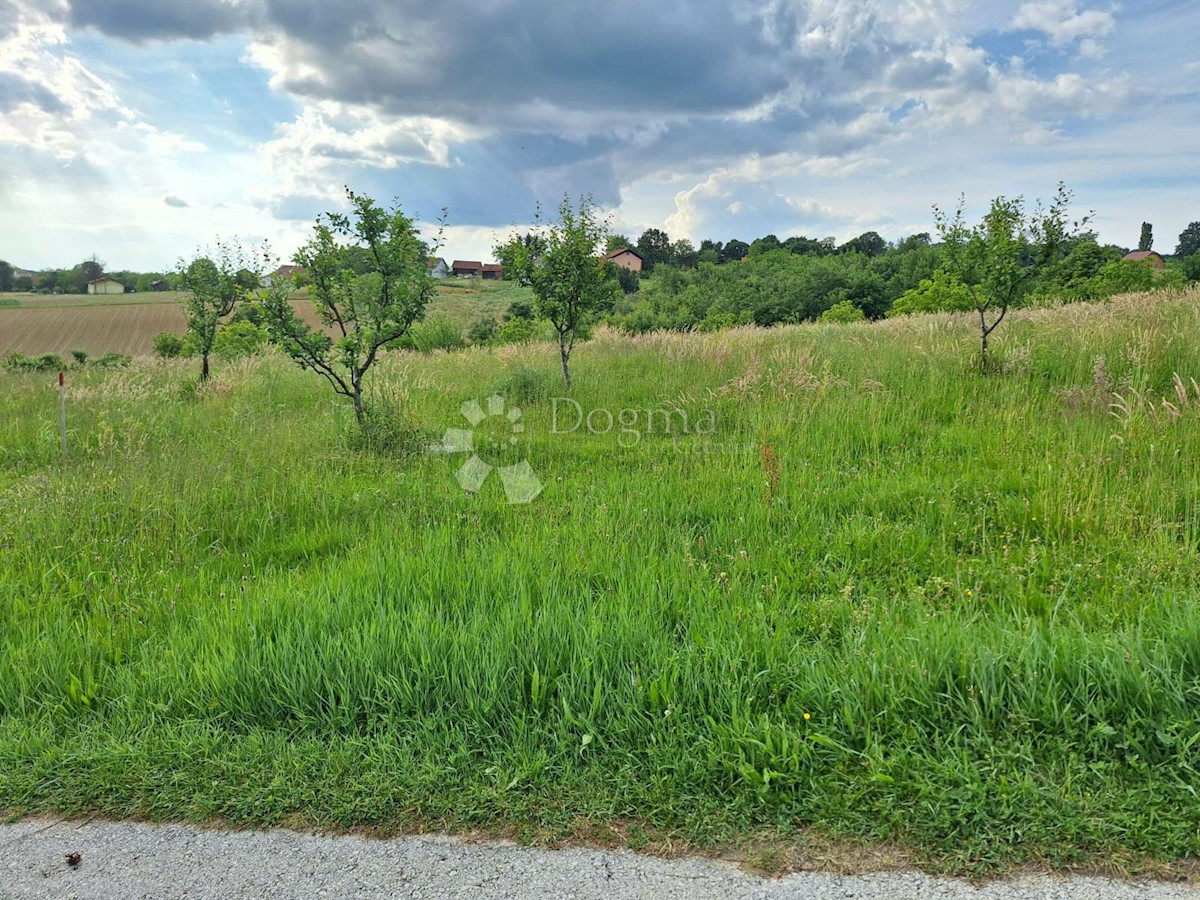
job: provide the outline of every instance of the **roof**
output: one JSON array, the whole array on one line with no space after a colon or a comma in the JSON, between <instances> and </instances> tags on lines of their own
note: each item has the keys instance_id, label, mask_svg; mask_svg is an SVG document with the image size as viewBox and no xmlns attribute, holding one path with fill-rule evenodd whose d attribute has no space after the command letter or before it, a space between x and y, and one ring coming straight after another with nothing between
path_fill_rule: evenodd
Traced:
<instances>
[{"instance_id":1,"label":"roof","mask_svg":"<svg viewBox=\"0 0 1200 900\"><path fill-rule=\"evenodd\" d=\"M1155 251L1150 250L1148 251L1136 251L1126 254L1123 258L1124 260L1133 261L1140 261L1148 259L1152 257L1157 257L1161 258L1161 255Z\"/></svg>"},{"instance_id":2,"label":"roof","mask_svg":"<svg viewBox=\"0 0 1200 900\"><path fill-rule=\"evenodd\" d=\"M114 278L109 276L103 276L99 278L90 280L89 279L88 284L95 284L107 282L111 282L119 284L123 283Z\"/></svg>"},{"instance_id":3,"label":"roof","mask_svg":"<svg viewBox=\"0 0 1200 900\"><path fill-rule=\"evenodd\" d=\"M633 248L625 247L613 249L602 258L606 260L611 260L628 252L644 262L644 258Z\"/></svg>"},{"instance_id":4,"label":"roof","mask_svg":"<svg viewBox=\"0 0 1200 900\"><path fill-rule=\"evenodd\" d=\"M445 260L439 257L435 258L427 258L427 267L434 267L438 265L438 264L445 265Z\"/></svg>"},{"instance_id":5,"label":"roof","mask_svg":"<svg viewBox=\"0 0 1200 900\"><path fill-rule=\"evenodd\" d=\"M452 264L453 269L466 269L483 270L483 264L478 261L469 261L455 260Z\"/></svg>"},{"instance_id":6,"label":"roof","mask_svg":"<svg viewBox=\"0 0 1200 900\"><path fill-rule=\"evenodd\" d=\"M484 271L488 271L503 272L503 265L501 264L489 263L491 264L484 264L482 267Z\"/></svg>"},{"instance_id":7,"label":"roof","mask_svg":"<svg viewBox=\"0 0 1200 900\"><path fill-rule=\"evenodd\" d=\"M278 267L272 274L277 277L286 278L291 278L300 274L304 274L305 270L303 266L286 264Z\"/></svg>"}]
</instances>

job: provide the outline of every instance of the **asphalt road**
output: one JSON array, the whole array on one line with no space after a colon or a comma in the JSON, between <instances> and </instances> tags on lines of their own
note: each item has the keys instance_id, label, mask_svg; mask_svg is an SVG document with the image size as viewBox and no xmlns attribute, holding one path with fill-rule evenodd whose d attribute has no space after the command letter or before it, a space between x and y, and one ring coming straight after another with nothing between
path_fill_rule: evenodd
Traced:
<instances>
[{"instance_id":1,"label":"asphalt road","mask_svg":"<svg viewBox=\"0 0 1200 900\"><path fill-rule=\"evenodd\" d=\"M351 836L322 836L279 831L253 832L208 831L177 825L57 822L49 819L32 819L0 827L0 899L51 898L58 900L116 900L194 898L273 900L280 898L460 898L471 900L565 898L620 900L624 898L794 898L801 900L908 900L912 898L970 898L976 900L1200 900L1200 889L1176 884L1115 882L1102 879L1035 878L975 885L908 872L850 876L800 872L780 879L760 879L721 862L696 859L673 860L598 850L543 850L504 844L465 843L452 838L427 836L380 840Z\"/></svg>"}]
</instances>

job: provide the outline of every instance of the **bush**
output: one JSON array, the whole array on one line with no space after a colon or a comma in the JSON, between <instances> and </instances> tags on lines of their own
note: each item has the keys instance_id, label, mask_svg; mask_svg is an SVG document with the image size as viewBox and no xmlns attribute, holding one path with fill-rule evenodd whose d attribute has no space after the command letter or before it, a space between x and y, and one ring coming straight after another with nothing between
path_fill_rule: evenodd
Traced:
<instances>
[{"instance_id":1,"label":"bush","mask_svg":"<svg viewBox=\"0 0 1200 900\"><path fill-rule=\"evenodd\" d=\"M499 345L525 342L536 338L538 327L536 320L517 317L505 320L500 325L492 342Z\"/></svg>"},{"instance_id":2,"label":"bush","mask_svg":"<svg viewBox=\"0 0 1200 900\"><path fill-rule=\"evenodd\" d=\"M1186 282L1185 273L1177 269L1155 270L1147 261L1118 260L1109 263L1102 267L1096 275L1086 282L1086 294L1092 299L1103 299L1117 294L1161 290L1183 286Z\"/></svg>"},{"instance_id":3,"label":"bush","mask_svg":"<svg viewBox=\"0 0 1200 900\"><path fill-rule=\"evenodd\" d=\"M492 392L503 396L511 402L526 404L546 399L560 382L560 377L555 373L520 366L511 370L503 376L493 385Z\"/></svg>"},{"instance_id":4,"label":"bush","mask_svg":"<svg viewBox=\"0 0 1200 900\"><path fill-rule=\"evenodd\" d=\"M361 425L356 424L348 436L348 445L352 451L364 452L394 459L406 458L423 453L431 442L431 438L415 424L407 412L402 397L379 393L364 404L364 418Z\"/></svg>"},{"instance_id":5,"label":"bush","mask_svg":"<svg viewBox=\"0 0 1200 900\"><path fill-rule=\"evenodd\" d=\"M5 370L13 373L59 371L66 368L64 361L60 355L48 353L37 356L31 356L14 351L6 355L1 364Z\"/></svg>"},{"instance_id":6,"label":"bush","mask_svg":"<svg viewBox=\"0 0 1200 900\"><path fill-rule=\"evenodd\" d=\"M504 316L505 322L514 319L521 319L531 321L535 319L535 314L531 303L523 300L512 301Z\"/></svg>"},{"instance_id":7,"label":"bush","mask_svg":"<svg viewBox=\"0 0 1200 900\"><path fill-rule=\"evenodd\" d=\"M1183 259L1180 268L1186 278L1192 281L1200 281L1200 252L1197 253Z\"/></svg>"},{"instance_id":8,"label":"bush","mask_svg":"<svg viewBox=\"0 0 1200 900\"><path fill-rule=\"evenodd\" d=\"M967 288L959 279L939 268L934 273L931 279L923 279L917 288L908 291L896 300L887 314L890 317L916 313L946 311L968 311L974 308L973 300Z\"/></svg>"},{"instance_id":9,"label":"bush","mask_svg":"<svg viewBox=\"0 0 1200 900\"><path fill-rule=\"evenodd\" d=\"M88 352L82 349L73 349L71 354L77 365L82 366L86 364L88 359Z\"/></svg>"},{"instance_id":10,"label":"bush","mask_svg":"<svg viewBox=\"0 0 1200 900\"><path fill-rule=\"evenodd\" d=\"M495 337L497 330L497 324L494 318L490 316L484 316L474 321L468 328L468 338L471 343L478 344L485 344L491 341Z\"/></svg>"},{"instance_id":11,"label":"bush","mask_svg":"<svg viewBox=\"0 0 1200 900\"><path fill-rule=\"evenodd\" d=\"M156 357L163 358L177 358L182 354L184 343L183 337L172 332L165 331L157 334L153 340L153 352Z\"/></svg>"},{"instance_id":12,"label":"bush","mask_svg":"<svg viewBox=\"0 0 1200 900\"><path fill-rule=\"evenodd\" d=\"M219 330L214 341L212 352L214 356L225 360L240 359L257 353L268 340L266 329L246 319L230 322Z\"/></svg>"},{"instance_id":13,"label":"bush","mask_svg":"<svg viewBox=\"0 0 1200 900\"><path fill-rule=\"evenodd\" d=\"M454 321L442 316L434 316L414 326L407 335L408 341L401 345L407 345L420 352L428 353L437 350L456 350L466 346L461 327Z\"/></svg>"},{"instance_id":14,"label":"bush","mask_svg":"<svg viewBox=\"0 0 1200 900\"><path fill-rule=\"evenodd\" d=\"M99 368L122 368L131 365L132 361L132 357L128 355L114 352L110 352L104 354L97 359L93 360L92 365Z\"/></svg>"},{"instance_id":15,"label":"bush","mask_svg":"<svg viewBox=\"0 0 1200 900\"><path fill-rule=\"evenodd\" d=\"M863 311L849 300L842 300L829 308L820 315L818 321L824 323L851 323L865 321L866 317Z\"/></svg>"}]
</instances>

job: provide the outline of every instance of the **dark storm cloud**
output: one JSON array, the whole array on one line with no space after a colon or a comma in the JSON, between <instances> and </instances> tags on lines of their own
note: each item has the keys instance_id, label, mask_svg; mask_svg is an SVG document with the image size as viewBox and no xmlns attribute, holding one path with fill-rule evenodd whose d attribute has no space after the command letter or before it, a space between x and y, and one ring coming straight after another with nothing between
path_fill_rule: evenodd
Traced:
<instances>
[{"instance_id":1,"label":"dark storm cloud","mask_svg":"<svg viewBox=\"0 0 1200 900\"><path fill-rule=\"evenodd\" d=\"M464 3L434 7L410 1L388 4L359 1L339 5L340 16L329 17L326 4L311 0L270 0L264 15L287 53L281 84L299 95L373 105L396 113L444 115L481 125L496 121L498 112L534 102L591 112L628 110L632 119L650 112L697 112L739 109L787 86L788 76L776 40L767 36L760 16L736 17L724 2L668 3L652 6L626 1L586 5L541 0L534 3Z\"/></svg>"},{"instance_id":2,"label":"dark storm cloud","mask_svg":"<svg viewBox=\"0 0 1200 900\"><path fill-rule=\"evenodd\" d=\"M178 3L167 0L71 0L69 22L75 27L93 28L105 34L132 42L165 39L206 39L218 34L237 30L247 25L251 11L249 4L216 0L184 0Z\"/></svg>"}]
</instances>

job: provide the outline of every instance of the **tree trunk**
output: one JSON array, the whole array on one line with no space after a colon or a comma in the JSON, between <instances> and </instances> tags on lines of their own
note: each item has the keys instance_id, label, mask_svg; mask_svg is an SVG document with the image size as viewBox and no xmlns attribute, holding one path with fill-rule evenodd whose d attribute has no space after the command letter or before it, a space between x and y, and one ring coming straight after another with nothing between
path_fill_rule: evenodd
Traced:
<instances>
[{"instance_id":1,"label":"tree trunk","mask_svg":"<svg viewBox=\"0 0 1200 900\"><path fill-rule=\"evenodd\" d=\"M362 394L362 387L361 376L356 377L352 377L353 396L352 398L357 422L360 427L364 425L365 419L365 415Z\"/></svg>"},{"instance_id":2,"label":"tree trunk","mask_svg":"<svg viewBox=\"0 0 1200 900\"><path fill-rule=\"evenodd\" d=\"M202 360L201 381L205 381L208 380L210 372L209 363L209 356L207 352L203 352L202 355Z\"/></svg>"},{"instance_id":3,"label":"tree trunk","mask_svg":"<svg viewBox=\"0 0 1200 900\"><path fill-rule=\"evenodd\" d=\"M569 361L570 351L564 334L560 333L560 352L562 371L566 388L569 392L572 386L572 382L569 367Z\"/></svg>"},{"instance_id":4,"label":"tree trunk","mask_svg":"<svg viewBox=\"0 0 1200 900\"><path fill-rule=\"evenodd\" d=\"M981 338L980 372L985 375L988 370L988 338L990 331L987 326L985 310L979 309L980 320Z\"/></svg>"}]
</instances>

